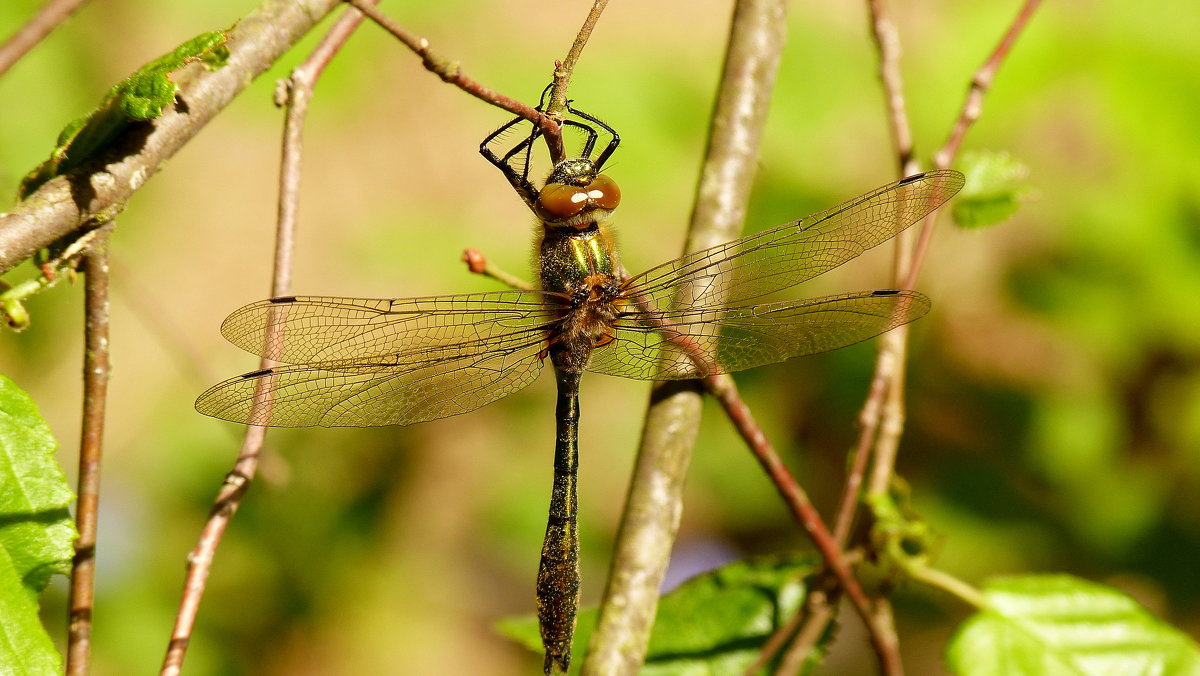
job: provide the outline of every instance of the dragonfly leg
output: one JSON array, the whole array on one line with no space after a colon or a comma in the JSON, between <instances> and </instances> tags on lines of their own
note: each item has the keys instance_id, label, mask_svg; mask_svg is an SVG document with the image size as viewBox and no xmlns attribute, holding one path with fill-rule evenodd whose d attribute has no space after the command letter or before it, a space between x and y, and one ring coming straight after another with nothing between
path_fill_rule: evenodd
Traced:
<instances>
[{"instance_id":1,"label":"dragonfly leg","mask_svg":"<svg viewBox=\"0 0 1200 676\"><path fill-rule=\"evenodd\" d=\"M545 651L544 672L547 676L559 670L565 674L569 667L580 589L579 546L577 527L577 482L578 456L577 435L579 414L578 395L579 373L571 373L555 368L558 390L553 489L537 582L537 605L540 631Z\"/></svg>"},{"instance_id":2,"label":"dragonfly leg","mask_svg":"<svg viewBox=\"0 0 1200 676\"><path fill-rule=\"evenodd\" d=\"M538 197L538 191L528 179L529 161L527 152L524 171L518 171L511 163L512 157L519 152L521 148L528 146L531 151L533 142L540 136L540 131L536 129L512 149L502 158L491 149L490 144L509 130L527 120L521 117L516 117L491 133L481 143L479 149L482 156L498 168L525 202L532 208Z\"/></svg>"},{"instance_id":3,"label":"dragonfly leg","mask_svg":"<svg viewBox=\"0 0 1200 676\"><path fill-rule=\"evenodd\" d=\"M605 163L612 154L617 148L620 142L620 137L616 130L599 119L587 113L571 107L569 101L566 107L569 112L592 123L610 135L610 141L595 161L596 169L602 169ZM586 155L590 155L590 146Z\"/></svg>"}]
</instances>

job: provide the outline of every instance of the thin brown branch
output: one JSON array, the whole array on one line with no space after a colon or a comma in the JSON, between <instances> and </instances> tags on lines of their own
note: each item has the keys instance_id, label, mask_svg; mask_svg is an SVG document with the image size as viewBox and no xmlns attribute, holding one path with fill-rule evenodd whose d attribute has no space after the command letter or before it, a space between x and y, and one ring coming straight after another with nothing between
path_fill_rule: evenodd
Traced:
<instances>
[{"instance_id":1,"label":"thin brown branch","mask_svg":"<svg viewBox=\"0 0 1200 676\"><path fill-rule=\"evenodd\" d=\"M271 287L271 297L286 295L290 288L298 209L302 151L302 131L313 88L329 62L362 21L362 14L350 7L338 20L310 55L277 89L278 103L287 105L282 147L274 265ZM215 555L227 527L255 476L266 432L266 427L250 426L246 431L239 454L233 468L226 476L196 546L190 555L185 585L172 635L160 674L174 676L180 672ZM277 322L268 325L266 340L268 345L276 344ZM260 361L260 369L270 368L277 363L267 356ZM255 406L270 406L270 402L260 403L257 395Z\"/></svg>"},{"instance_id":2,"label":"thin brown branch","mask_svg":"<svg viewBox=\"0 0 1200 676\"><path fill-rule=\"evenodd\" d=\"M169 157L182 147L258 75L265 70L340 2L336 0L296 0L292 2L265 0L260 7L240 21L229 33L230 58L224 67L211 72L192 65L173 78L181 84L177 99L187 104L167 107L162 116L145 125L135 125L98 158L65 175L51 179L9 211L0 215L0 275L60 238L92 222L109 219L118 214L147 179L156 172Z\"/></svg>"},{"instance_id":3,"label":"thin brown branch","mask_svg":"<svg viewBox=\"0 0 1200 676\"><path fill-rule=\"evenodd\" d=\"M942 148L934 156L935 168L950 168L953 164L966 133L981 115L984 99L992 84L999 68L1036 9L1041 4L1041 0L1026 0L1015 19L997 45L973 77L960 115ZM923 225L906 282L906 289L914 284L921 269L932 235L934 218L931 214Z\"/></svg>"},{"instance_id":4,"label":"thin brown branch","mask_svg":"<svg viewBox=\"0 0 1200 676\"><path fill-rule=\"evenodd\" d=\"M480 252L474 249L465 249L462 259L467 265L470 272L494 279L511 288L519 290L532 290L535 285L517 276L512 274L493 264Z\"/></svg>"},{"instance_id":5,"label":"thin brown branch","mask_svg":"<svg viewBox=\"0 0 1200 676\"><path fill-rule=\"evenodd\" d=\"M85 288L85 344L83 366L83 380L84 390L78 475L76 525L79 536L75 543L70 584L66 675L71 676L84 676L90 672L90 654L94 597L95 553L99 505L100 473L108 384L110 376L109 335L108 259L107 254L109 228L104 228L97 236L84 256Z\"/></svg>"},{"instance_id":6,"label":"thin brown branch","mask_svg":"<svg viewBox=\"0 0 1200 676\"><path fill-rule=\"evenodd\" d=\"M904 424L903 382L907 345L907 329L902 327L885 336L882 351L894 352L895 367L889 375L889 391L883 407L883 418L877 439L872 476L868 486L868 492L881 493L887 490ZM962 110L945 144L935 155L935 165L939 168L948 168L952 165L966 133L981 114L983 99L990 87L1000 66L1042 0L1027 0L999 42L973 76ZM898 283L904 288L909 288L916 283L932 238L936 216L935 212L927 217L922 224L916 245L905 266L898 270Z\"/></svg>"},{"instance_id":7,"label":"thin brown branch","mask_svg":"<svg viewBox=\"0 0 1200 676\"><path fill-rule=\"evenodd\" d=\"M859 436L854 449L852 463L835 521L835 534L839 544L845 546L857 509L862 482L869 464L874 463L867 492L885 492L890 482L905 416L903 401L904 367L907 348L907 327L900 327L882 337L870 388L859 416ZM894 28L881 0L868 0L874 38L879 52L881 78L884 84L889 120L902 176L919 170L912 159L911 142L896 130L908 128L904 110L903 87L897 65L899 47ZM935 167L949 169L968 129L980 115L983 97L989 88L999 67L1041 0L1027 0L997 46L974 76L962 111L945 144L935 155ZM900 288L911 288L917 281L932 235L936 212L927 217L921 227L915 247L907 254L901 246L897 251L896 282ZM807 650L822 632L802 630L796 647Z\"/></svg>"},{"instance_id":8,"label":"thin brown branch","mask_svg":"<svg viewBox=\"0 0 1200 676\"><path fill-rule=\"evenodd\" d=\"M911 129L907 114L900 67L901 47L897 29L886 9L883 0L867 0L874 42L878 53L879 74L884 90L889 128L896 153L901 177L911 175L917 171L913 158L913 145Z\"/></svg>"},{"instance_id":9,"label":"thin brown branch","mask_svg":"<svg viewBox=\"0 0 1200 676\"><path fill-rule=\"evenodd\" d=\"M612 566L601 605L597 628L592 637L582 673L612 675L635 674L642 663L657 604L658 592L679 524L684 480L698 428L701 404L699 386L694 383L666 383L654 387L617 539ZM740 0L735 8L728 48L686 248L690 252L731 239L740 232L757 160L759 143L785 34L786 3L781 0Z\"/></svg>"},{"instance_id":10,"label":"thin brown branch","mask_svg":"<svg viewBox=\"0 0 1200 676\"><path fill-rule=\"evenodd\" d=\"M423 66L442 80L459 88L477 98L528 120L541 129L551 147L562 147L561 132L557 123L548 116L528 105L485 86L465 74L459 63L445 58L433 51L429 41L408 31L366 0L345 0L395 37L421 58Z\"/></svg>"},{"instance_id":11,"label":"thin brown branch","mask_svg":"<svg viewBox=\"0 0 1200 676\"><path fill-rule=\"evenodd\" d=\"M50 0L22 27L0 46L0 77L4 73L58 26L64 22L89 0Z\"/></svg>"},{"instance_id":12,"label":"thin brown branch","mask_svg":"<svg viewBox=\"0 0 1200 676\"><path fill-rule=\"evenodd\" d=\"M594 0L593 5L565 58L556 64L553 81L554 85L552 97L546 112L549 116L553 117L564 109L567 101L567 92L572 74L586 44L609 0Z\"/></svg>"},{"instance_id":13,"label":"thin brown branch","mask_svg":"<svg viewBox=\"0 0 1200 676\"><path fill-rule=\"evenodd\" d=\"M841 548L822 520L803 489L787 469L754 420L750 411L739 397L729 396L733 380L728 376L712 376L707 379L709 386L731 420L739 430L796 519L801 523L829 568L867 627L884 674L898 675L903 673L895 633L876 621L876 611L843 555Z\"/></svg>"},{"instance_id":14,"label":"thin brown branch","mask_svg":"<svg viewBox=\"0 0 1200 676\"><path fill-rule=\"evenodd\" d=\"M805 605L804 620L796 633L796 638L785 653L777 671L777 676L790 676L801 673L825 633L830 622L834 620L840 597L836 590L831 590L828 594L819 590L810 593Z\"/></svg>"}]
</instances>

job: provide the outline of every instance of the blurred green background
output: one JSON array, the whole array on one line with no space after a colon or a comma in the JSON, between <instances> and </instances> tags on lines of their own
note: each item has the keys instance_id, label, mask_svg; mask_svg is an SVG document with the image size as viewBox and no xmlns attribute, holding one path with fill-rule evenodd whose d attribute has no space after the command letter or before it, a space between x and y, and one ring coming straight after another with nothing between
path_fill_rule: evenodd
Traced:
<instances>
[{"instance_id":1,"label":"blurred green background","mask_svg":"<svg viewBox=\"0 0 1200 676\"><path fill-rule=\"evenodd\" d=\"M943 220L919 287L935 299L934 312L915 326L901 471L912 483L916 507L942 534L940 564L968 582L1021 571L1065 571L1118 586L1195 637L1200 629L1200 100L1200 7L1060 0L1041 8L1003 67L965 150L1008 150L1028 166L1033 193L1015 218L996 228L963 232ZM466 416L406 428L272 431L264 467L219 553L186 664L186 674L531 674L541 662L491 631L497 617L533 611L533 585L549 490L554 383L546 377L531 388ZM218 336L225 314L268 293L281 113L270 102L274 80L303 59L315 35L241 96L132 199L113 239L113 376L103 483L95 636L96 674L150 673L165 651L187 555L238 445L241 428L196 415L191 402L205 386L257 364ZM382 30L365 25L320 81L308 126L295 293L389 297L496 289L496 283L468 274L458 258L470 246L515 273L528 270L533 220L475 146L507 116L438 81ZM626 266L636 272L680 252L730 14L728 3L612 2L575 73L570 96L620 130L624 141L608 173L621 182L625 201L616 221ZM795 2L747 227L758 230L824 208L895 177L864 3ZM60 127L94 105L113 82L198 32L228 26L258 4L252 0L177 3L95 0L0 80L0 184L9 188L46 156ZM736 378L767 431L825 513L831 513L874 355L871 345L742 373ZM534 101L592 3L444 0L382 6L485 84ZM709 403L690 478L672 580L744 555L806 548L807 542L719 411ZM919 154L942 144L973 72L1011 21L1019 2L892 2L905 50L903 68ZM581 509L585 603L599 598L647 395L644 383L590 375L583 385ZM63 445L61 462L73 476L80 400L81 288L63 286L32 300L33 328L0 338L0 369L33 395ZM942 674L940 649L969 608L937 591L905 587L898 596L901 642L911 674ZM885 286L890 258L881 250L811 286L807 293ZM869 673L873 668L857 620L848 617L826 673ZM34 0L0 2L0 35L10 34L42 3ZM64 583L47 593L47 624L62 637ZM33 273L27 264L5 278L13 282Z\"/></svg>"}]
</instances>

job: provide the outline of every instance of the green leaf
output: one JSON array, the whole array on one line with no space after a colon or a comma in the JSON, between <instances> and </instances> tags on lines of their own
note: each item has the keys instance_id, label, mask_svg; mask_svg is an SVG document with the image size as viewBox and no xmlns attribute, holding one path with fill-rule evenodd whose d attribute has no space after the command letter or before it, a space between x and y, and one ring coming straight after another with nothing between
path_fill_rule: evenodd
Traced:
<instances>
[{"instance_id":1,"label":"green leaf","mask_svg":"<svg viewBox=\"0 0 1200 676\"><path fill-rule=\"evenodd\" d=\"M54 573L68 573L73 552L71 544L76 535L67 507L73 495L53 456L57 445L31 399L8 378L0 375L0 661L5 673L26 674L61 673L61 658L39 621L37 598Z\"/></svg>"},{"instance_id":2,"label":"green leaf","mask_svg":"<svg viewBox=\"0 0 1200 676\"><path fill-rule=\"evenodd\" d=\"M952 212L956 223L962 228L976 228L998 224L1013 215L1029 192L1026 182L1028 169L1006 152L977 152L965 153L960 163L960 168L966 176L966 183L953 203Z\"/></svg>"},{"instance_id":3,"label":"green leaf","mask_svg":"<svg viewBox=\"0 0 1200 676\"><path fill-rule=\"evenodd\" d=\"M816 569L810 558L739 561L691 579L661 598L647 653L646 663L640 673L644 676L712 676L740 674L754 661L770 635L799 611L806 593L804 578ZM496 627L504 634L536 652L542 650L536 617L524 616L502 620ZM592 608L580 612L574 643L576 659L572 663L572 672L577 671L580 655L587 644L596 623L597 610Z\"/></svg>"},{"instance_id":4,"label":"green leaf","mask_svg":"<svg viewBox=\"0 0 1200 676\"><path fill-rule=\"evenodd\" d=\"M990 608L971 617L957 632L948 647L947 658L951 671L962 676L1151 676L1195 676L1200 674L1200 649L1185 635L1160 621L1130 598L1108 587L1065 575L1009 577L992 581L984 590Z\"/></svg>"},{"instance_id":5,"label":"green leaf","mask_svg":"<svg viewBox=\"0 0 1200 676\"><path fill-rule=\"evenodd\" d=\"M95 110L67 124L60 133L50 158L28 174L22 182L19 193L21 197L27 196L48 180L80 165L97 154L133 123L149 120L160 116L164 107L174 102L177 86L170 78L171 73L194 61L200 61L209 71L223 66L228 58L227 35L222 32L207 32L185 42L170 52L148 63L120 83L114 85Z\"/></svg>"}]
</instances>

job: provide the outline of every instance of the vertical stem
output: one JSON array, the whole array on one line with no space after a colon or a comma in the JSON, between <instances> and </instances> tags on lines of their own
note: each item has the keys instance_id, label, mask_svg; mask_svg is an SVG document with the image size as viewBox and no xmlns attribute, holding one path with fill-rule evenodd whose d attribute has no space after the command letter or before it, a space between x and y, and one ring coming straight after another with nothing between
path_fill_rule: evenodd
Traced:
<instances>
[{"instance_id":1,"label":"vertical stem","mask_svg":"<svg viewBox=\"0 0 1200 676\"><path fill-rule=\"evenodd\" d=\"M66 675L83 676L90 671L89 657L94 597L95 552L100 483L100 474L107 389L110 376L109 346L108 255L108 233L101 231L84 258L85 286L85 345L83 370L84 390L78 481L78 497L76 523L79 536L74 545L75 549L68 604L69 613Z\"/></svg>"},{"instance_id":2,"label":"vertical stem","mask_svg":"<svg viewBox=\"0 0 1200 676\"><path fill-rule=\"evenodd\" d=\"M578 503L577 498L579 401L578 394L581 374L568 372L555 367L557 385L556 436L552 493L537 582L537 607L540 630L545 651L544 672L547 676L553 673L566 673L570 664L572 639L576 622L580 585L579 546L577 522Z\"/></svg>"},{"instance_id":3,"label":"vertical stem","mask_svg":"<svg viewBox=\"0 0 1200 676\"><path fill-rule=\"evenodd\" d=\"M298 208L302 150L302 132L313 87L328 63L362 21L363 15L350 7L338 20L306 60L294 70L286 85L277 88L278 104L288 104L282 146L274 262L271 286L271 297L286 295L290 287ZM215 555L227 527L257 471L259 455L265 439L266 427L250 426L246 431L235 465L227 474L196 545L189 557L184 588L168 648L160 669L161 676L177 676L180 672ZM278 323L273 321L265 339L273 345ZM264 357L259 368L269 368L275 364L274 360Z\"/></svg>"},{"instance_id":4,"label":"vertical stem","mask_svg":"<svg viewBox=\"0 0 1200 676\"><path fill-rule=\"evenodd\" d=\"M657 605L658 592L678 528L682 507L682 490L699 424L701 401L699 383L665 383L654 387L614 552L614 557L583 674L623 675L636 673L643 661ZM786 2L782 0L739 0L735 7L721 83L712 120L704 165L699 181L686 250L693 251L734 238L741 229L759 151L759 144L785 35Z\"/></svg>"}]
</instances>

